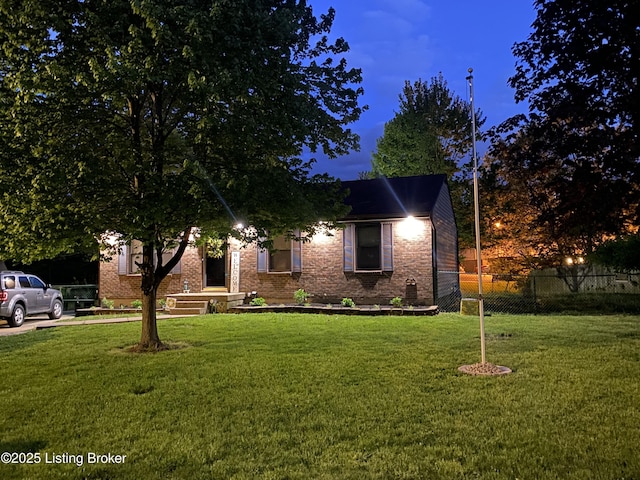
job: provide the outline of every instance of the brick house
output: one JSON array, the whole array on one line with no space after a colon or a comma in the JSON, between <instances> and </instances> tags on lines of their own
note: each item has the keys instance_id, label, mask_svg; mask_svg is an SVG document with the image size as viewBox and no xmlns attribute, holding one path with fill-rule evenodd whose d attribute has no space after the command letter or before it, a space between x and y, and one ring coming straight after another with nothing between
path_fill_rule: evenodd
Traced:
<instances>
[{"instance_id":1,"label":"brick house","mask_svg":"<svg viewBox=\"0 0 640 480\"><path fill-rule=\"evenodd\" d=\"M359 304L387 304L392 297L401 296L406 304L446 306L455 304L459 297L457 245L457 233L450 196L445 175L422 176L372 179L342 182L349 193L344 202L351 207L350 213L340 221L342 228L299 241L292 241L283 237L274 239L275 251L262 250L255 245L244 246L231 239L222 258L208 258L202 246L187 249L180 263L162 284L157 298L181 293L186 279L191 294L208 293L229 294L241 298L252 292L272 303L292 303L294 291L302 287L311 295L310 301L316 303L339 303L342 298L349 297ZM139 298L140 278L135 273L135 260L139 250L135 245L124 250L116 261L102 263L100 267L100 296L114 299L116 304L129 304L132 299Z\"/></svg>"}]
</instances>

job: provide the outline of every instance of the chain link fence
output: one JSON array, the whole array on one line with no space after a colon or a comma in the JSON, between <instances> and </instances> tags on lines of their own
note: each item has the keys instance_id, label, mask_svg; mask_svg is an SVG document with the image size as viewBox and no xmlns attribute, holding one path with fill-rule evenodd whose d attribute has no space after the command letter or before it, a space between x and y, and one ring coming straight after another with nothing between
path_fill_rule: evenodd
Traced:
<instances>
[{"instance_id":1,"label":"chain link fence","mask_svg":"<svg viewBox=\"0 0 640 480\"><path fill-rule=\"evenodd\" d=\"M576 270L561 272L554 269L546 269L522 275L495 273L486 273L482 275L482 283L485 313L548 314L553 313L601 314L614 313L640 314L640 273L624 274L604 271L600 272L585 270L581 272ZM459 275L460 299L478 299L478 276L474 273L445 272L449 274ZM450 304L440 308L444 311L454 311L460 308L460 303Z\"/></svg>"}]
</instances>

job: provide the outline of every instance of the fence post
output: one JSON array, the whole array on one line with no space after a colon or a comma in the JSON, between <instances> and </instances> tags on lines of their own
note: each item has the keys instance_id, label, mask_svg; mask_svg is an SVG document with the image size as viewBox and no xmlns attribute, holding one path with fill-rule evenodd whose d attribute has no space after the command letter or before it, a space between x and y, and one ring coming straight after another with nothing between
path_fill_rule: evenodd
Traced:
<instances>
[{"instance_id":1,"label":"fence post","mask_svg":"<svg viewBox=\"0 0 640 480\"><path fill-rule=\"evenodd\" d=\"M534 309L534 313L536 316L539 312L538 310L537 297L536 280L536 276L534 275L532 276L533 282L533 291Z\"/></svg>"}]
</instances>

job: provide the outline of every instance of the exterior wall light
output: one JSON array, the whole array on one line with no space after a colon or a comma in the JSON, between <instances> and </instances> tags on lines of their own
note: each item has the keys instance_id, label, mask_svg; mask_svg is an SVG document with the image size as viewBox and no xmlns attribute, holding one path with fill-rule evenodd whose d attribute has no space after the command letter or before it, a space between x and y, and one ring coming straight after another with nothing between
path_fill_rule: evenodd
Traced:
<instances>
[{"instance_id":1,"label":"exterior wall light","mask_svg":"<svg viewBox=\"0 0 640 480\"><path fill-rule=\"evenodd\" d=\"M405 239L410 240L414 240L418 239L423 238L426 228L425 222L416 218L412 216L409 216L397 224L397 232L399 236Z\"/></svg>"},{"instance_id":2,"label":"exterior wall light","mask_svg":"<svg viewBox=\"0 0 640 480\"><path fill-rule=\"evenodd\" d=\"M314 242L319 242L323 243L330 242L335 236L336 230L328 227L326 223L322 221L318 223L317 230L316 234L312 238Z\"/></svg>"}]
</instances>

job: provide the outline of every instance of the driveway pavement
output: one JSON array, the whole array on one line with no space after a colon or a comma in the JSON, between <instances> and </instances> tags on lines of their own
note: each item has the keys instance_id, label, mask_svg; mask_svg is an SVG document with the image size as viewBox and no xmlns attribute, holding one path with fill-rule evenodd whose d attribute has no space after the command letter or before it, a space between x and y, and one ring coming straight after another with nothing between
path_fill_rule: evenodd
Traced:
<instances>
[{"instance_id":1,"label":"driveway pavement","mask_svg":"<svg viewBox=\"0 0 640 480\"><path fill-rule=\"evenodd\" d=\"M67 315L63 315L60 320L51 320L45 315L26 318L22 326L13 328L9 326L5 320L0 320L0 337L3 336L15 335L35 330L39 327L44 327L48 325L52 325L63 319L73 318Z\"/></svg>"},{"instance_id":2,"label":"driveway pavement","mask_svg":"<svg viewBox=\"0 0 640 480\"><path fill-rule=\"evenodd\" d=\"M103 324L120 323L140 321L142 316L134 316L118 318L113 318L82 320L82 317L75 317L71 315L63 315L59 320L51 320L45 315L41 316L28 317L21 327L11 328L4 320L0 320L0 337L5 336L15 335L41 329L60 327L94 324ZM159 320L171 318L169 315L158 315L157 318Z\"/></svg>"}]
</instances>

